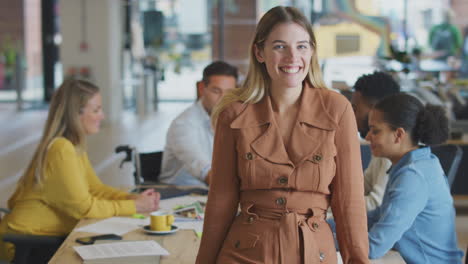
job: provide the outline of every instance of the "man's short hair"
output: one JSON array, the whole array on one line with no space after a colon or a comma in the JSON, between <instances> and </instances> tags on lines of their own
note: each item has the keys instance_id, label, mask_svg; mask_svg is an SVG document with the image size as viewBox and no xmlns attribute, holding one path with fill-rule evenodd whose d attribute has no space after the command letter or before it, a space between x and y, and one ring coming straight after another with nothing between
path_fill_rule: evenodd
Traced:
<instances>
[{"instance_id":1,"label":"man's short hair","mask_svg":"<svg viewBox=\"0 0 468 264\"><path fill-rule=\"evenodd\" d=\"M207 66L203 71L203 79L202 79L205 83L206 85L209 81L209 77L216 75L221 75L230 76L234 77L237 82L238 74L237 68L225 62L221 61L215 61Z\"/></svg>"},{"instance_id":2,"label":"man's short hair","mask_svg":"<svg viewBox=\"0 0 468 264\"><path fill-rule=\"evenodd\" d=\"M390 95L395 94L400 92L400 87L398 83L394 79L392 76L386 73L378 71L371 74L367 74L360 76L354 85L354 90L360 92L365 99L367 103L373 105L385 97Z\"/></svg>"}]
</instances>

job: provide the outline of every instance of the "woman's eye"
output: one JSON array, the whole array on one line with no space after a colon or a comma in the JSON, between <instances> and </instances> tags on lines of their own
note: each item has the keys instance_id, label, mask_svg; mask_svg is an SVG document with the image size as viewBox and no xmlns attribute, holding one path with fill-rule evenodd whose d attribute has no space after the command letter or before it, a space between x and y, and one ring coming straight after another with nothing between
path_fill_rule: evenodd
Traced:
<instances>
[{"instance_id":1,"label":"woman's eye","mask_svg":"<svg viewBox=\"0 0 468 264\"><path fill-rule=\"evenodd\" d=\"M286 47L283 45L276 45L272 48L277 49L283 49Z\"/></svg>"},{"instance_id":2,"label":"woman's eye","mask_svg":"<svg viewBox=\"0 0 468 264\"><path fill-rule=\"evenodd\" d=\"M300 45L299 44L298 49L308 49L308 46L306 45Z\"/></svg>"}]
</instances>

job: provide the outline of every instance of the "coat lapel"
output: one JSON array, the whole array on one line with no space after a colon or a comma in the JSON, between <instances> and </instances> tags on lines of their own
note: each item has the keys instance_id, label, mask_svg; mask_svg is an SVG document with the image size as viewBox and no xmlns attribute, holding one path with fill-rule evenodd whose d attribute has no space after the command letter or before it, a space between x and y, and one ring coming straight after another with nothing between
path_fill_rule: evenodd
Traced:
<instances>
[{"instance_id":1,"label":"coat lapel","mask_svg":"<svg viewBox=\"0 0 468 264\"><path fill-rule=\"evenodd\" d=\"M321 138L318 137L319 133L312 133L318 129L332 131L338 126L329 115L324 106L321 93L319 89L315 89L305 85L301 96L300 109L298 114L296 123L293 129L290 141L290 145L288 151L290 159L296 164L300 163L317 152L322 143Z\"/></svg>"},{"instance_id":2,"label":"coat lapel","mask_svg":"<svg viewBox=\"0 0 468 264\"><path fill-rule=\"evenodd\" d=\"M334 120L330 117L324 106L323 99L319 89L312 88L306 84L303 89L301 97L300 108L297 116L297 120L293 129L288 149L284 146L279 129L274 124L274 118L270 96L266 96L259 102L255 104L248 104L238 117L231 123L231 128L236 129L246 130L256 127L267 126L263 133L258 136L252 137L250 145L256 154L271 162L281 164L298 164L316 152L322 143L317 137L318 133L310 133L317 129L327 130L331 131L336 129L337 125Z\"/></svg>"},{"instance_id":3,"label":"coat lapel","mask_svg":"<svg viewBox=\"0 0 468 264\"><path fill-rule=\"evenodd\" d=\"M278 129L274 124L273 113L270 96L264 96L264 98L259 102L255 104L249 104L246 108L231 124L231 128L245 130L250 129L254 127L267 126L263 133L258 136L252 137L250 145L255 153L265 159L271 162L281 164L292 164L289 158L285 148L282 142L281 135Z\"/></svg>"}]
</instances>

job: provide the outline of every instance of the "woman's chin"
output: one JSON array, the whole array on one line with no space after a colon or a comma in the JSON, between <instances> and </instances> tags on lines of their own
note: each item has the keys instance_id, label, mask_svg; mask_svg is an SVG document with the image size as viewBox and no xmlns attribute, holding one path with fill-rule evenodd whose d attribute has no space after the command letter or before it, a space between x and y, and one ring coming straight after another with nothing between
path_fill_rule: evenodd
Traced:
<instances>
[{"instance_id":1,"label":"woman's chin","mask_svg":"<svg viewBox=\"0 0 468 264\"><path fill-rule=\"evenodd\" d=\"M371 152L374 157L382 157L380 152L378 150L372 149L371 148Z\"/></svg>"},{"instance_id":2,"label":"woman's chin","mask_svg":"<svg viewBox=\"0 0 468 264\"><path fill-rule=\"evenodd\" d=\"M88 135L93 135L99 133L100 129L101 128L96 128L98 129L90 129L85 131L85 134Z\"/></svg>"}]
</instances>

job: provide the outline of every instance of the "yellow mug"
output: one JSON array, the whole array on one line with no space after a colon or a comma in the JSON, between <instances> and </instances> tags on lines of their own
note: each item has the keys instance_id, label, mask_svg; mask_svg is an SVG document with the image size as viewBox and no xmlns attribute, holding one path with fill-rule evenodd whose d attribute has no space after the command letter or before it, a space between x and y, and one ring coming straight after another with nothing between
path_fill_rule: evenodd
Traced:
<instances>
[{"instance_id":1,"label":"yellow mug","mask_svg":"<svg viewBox=\"0 0 468 264\"><path fill-rule=\"evenodd\" d=\"M150 229L153 231L170 231L172 226L172 224L174 221L174 216L171 214L167 212L163 211L157 211L150 214Z\"/></svg>"}]
</instances>

